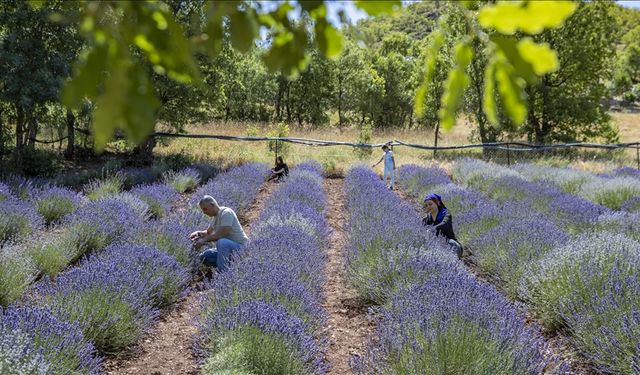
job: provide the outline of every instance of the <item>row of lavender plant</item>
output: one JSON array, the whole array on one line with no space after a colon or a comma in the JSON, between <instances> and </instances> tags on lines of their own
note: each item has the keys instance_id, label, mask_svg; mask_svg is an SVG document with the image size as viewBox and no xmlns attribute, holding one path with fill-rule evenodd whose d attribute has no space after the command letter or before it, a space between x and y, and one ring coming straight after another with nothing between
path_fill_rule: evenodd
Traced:
<instances>
[{"instance_id":1,"label":"row of lavender plant","mask_svg":"<svg viewBox=\"0 0 640 375\"><path fill-rule=\"evenodd\" d=\"M516 176L534 182L538 181L547 185L551 185L567 193L573 194L614 210L623 210L629 212L640 212L640 172L631 168L620 168L606 174L595 174L574 169L532 164L517 164L510 169L493 164L492 173L485 175L478 170L474 170L475 166L480 166L480 170L487 170L483 167L488 163L476 160L464 160L457 164L457 168L467 179L466 184L481 190L486 177L491 180L507 175Z\"/></svg>"},{"instance_id":2,"label":"row of lavender plant","mask_svg":"<svg viewBox=\"0 0 640 375\"><path fill-rule=\"evenodd\" d=\"M287 180L266 202L257 224L252 228L251 242L227 272L215 275L203 300L203 311L200 323L201 349L206 359L202 374L297 374L324 373L326 368L322 353L325 343L317 334L325 320L320 302L324 256L322 251L328 232L324 216L326 200L322 188L321 167L317 162L301 164L293 170Z\"/></svg>"},{"instance_id":3,"label":"row of lavender plant","mask_svg":"<svg viewBox=\"0 0 640 375\"><path fill-rule=\"evenodd\" d=\"M496 201L490 201L485 195L472 191L483 204L494 208L484 210L498 212L496 224L482 233L475 233L465 239L473 254L472 258L484 272L494 277L510 296L527 302L532 312L548 331L564 330L583 355L602 371L625 374L637 373L640 353L640 321L637 308L640 298L640 284L635 264L640 256L640 244L624 234L637 235L640 219L637 215L611 212L605 207L541 184L528 182L516 176L508 175L494 180L486 179L482 189ZM466 206L457 202L457 192L467 189L451 184L444 185L443 171L437 168L425 168L411 166L400 169L401 178L408 180L404 187L417 198L432 190L440 192L454 213L456 229L464 233L470 219ZM473 161L457 170L488 176L492 173L492 165ZM473 181L473 177L463 174L456 177L463 181ZM485 216L478 216L475 220L492 221ZM494 175L503 173L498 169Z\"/></svg>"},{"instance_id":4,"label":"row of lavender plant","mask_svg":"<svg viewBox=\"0 0 640 375\"><path fill-rule=\"evenodd\" d=\"M492 286L478 282L448 249L443 240L426 231L421 225L418 212L392 192L388 191L375 174L366 168L356 167L349 172L346 178L349 246L349 276L361 296L383 304L377 334L378 342L373 341L366 356L355 361L355 370L362 374L417 373L538 374L548 363L542 356L547 347L540 335L525 324L524 317Z\"/></svg>"},{"instance_id":5,"label":"row of lavender plant","mask_svg":"<svg viewBox=\"0 0 640 375\"><path fill-rule=\"evenodd\" d=\"M101 373L100 355L118 352L135 342L157 317L160 309L173 303L184 293L189 280L189 261L173 254L189 254L190 246L187 235L196 227L206 226L207 220L193 209L170 215L147 226L158 228L151 235L162 237L162 241L152 237L153 246L135 244L149 238L139 234L145 231L145 225L130 226L130 221L117 224L128 228L121 238L105 250L83 259L78 266L59 275L54 282L45 278L17 305L0 312L0 369L2 373L21 373L48 374L68 373L91 374ZM257 164L238 168L217 177L222 182L227 177L235 177L239 193L235 197L252 201L265 177L265 167ZM117 216L104 216L103 219L115 225L121 218ZM232 203L234 198L218 194L223 202L227 199Z\"/></svg>"},{"instance_id":6,"label":"row of lavender plant","mask_svg":"<svg viewBox=\"0 0 640 375\"><path fill-rule=\"evenodd\" d=\"M187 168L165 176L165 182L136 186L127 192L122 192L122 175L115 175L96 183L97 189L87 190L87 196L62 187L36 184L29 180L14 177L13 188L0 183L0 261L0 306L5 306L19 297L33 280L42 274L52 277L87 253L104 248L117 239L121 240L134 233L142 233L141 227L152 227L156 220L164 216L180 197L180 193L191 190L202 180L210 178L209 170L201 166L199 170L205 171L201 177L195 168ZM44 231L44 222L48 225L48 231ZM112 186L112 181L119 181Z\"/></svg>"},{"instance_id":7,"label":"row of lavender plant","mask_svg":"<svg viewBox=\"0 0 640 375\"><path fill-rule=\"evenodd\" d=\"M130 174L118 173L94 180L85 185L80 193L70 189L34 179L15 177L10 178L6 183L0 182L0 246L7 242L17 242L29 236L32 232L42 230L45 226L53 226L63 223L65 218L90 201L94 201L122 193L124 188L134 188L129 192L147 203L152 216L159 217L163 215L167 209L166 204L170 202L169 194L175 190L179 193L187 192L195 188L199 183L201 179L208 179L213 172L202 167L198 170L194 168L186 168L177 172L170 171L164 174L164 183L155 183L128 185ZM133 181L147 181L138 178Z\"/></svg>"}]
</instances>

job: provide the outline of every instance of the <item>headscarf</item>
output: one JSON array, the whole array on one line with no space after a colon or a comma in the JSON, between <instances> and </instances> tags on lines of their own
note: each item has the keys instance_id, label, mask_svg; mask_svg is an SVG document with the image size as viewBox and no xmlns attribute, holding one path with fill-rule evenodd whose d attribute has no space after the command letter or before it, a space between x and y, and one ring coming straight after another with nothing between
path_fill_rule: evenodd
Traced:
<instances>
[{"instance_id":1,"label":"headscarf","mask_svg":"<svg viewBox=\"0 0 640 375\"><path fill-rule=\"evenodd\" d=\"M443 220L447 213L447 209L439 195L434 193L430 193L425 197L423 202L425 202L425 204L428 200L432 200L435 201L438 207L438 213L434 221L435 223L439 223Z\"/></svg>"}]
</instances>

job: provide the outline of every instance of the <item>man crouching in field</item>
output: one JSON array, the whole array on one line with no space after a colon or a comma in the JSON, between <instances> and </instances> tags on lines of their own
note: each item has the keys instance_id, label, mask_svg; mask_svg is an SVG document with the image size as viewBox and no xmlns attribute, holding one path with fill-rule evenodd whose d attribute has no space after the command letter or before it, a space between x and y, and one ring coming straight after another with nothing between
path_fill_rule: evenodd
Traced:
<instances>
[{"instance_id":1,"label":"man crouching in field","mask_svg":"<svg viewBox=\"0 0 640 375\"><path fill-rule=\"evenodd\" d=\"M200 261L208 266L217 267L220 272L226 271L230 257L234 252L241 251L248 241L248 239L235 213L231 208L219 206L216 200L210 196L206 195L199 201L199 206L205 215L214 218L211 224L206 230L191 232L190 239L194 242L194 246L198 249L210 242L215 242L217 247L207 249L199 254Z\"/></svg>"}]
</instances>

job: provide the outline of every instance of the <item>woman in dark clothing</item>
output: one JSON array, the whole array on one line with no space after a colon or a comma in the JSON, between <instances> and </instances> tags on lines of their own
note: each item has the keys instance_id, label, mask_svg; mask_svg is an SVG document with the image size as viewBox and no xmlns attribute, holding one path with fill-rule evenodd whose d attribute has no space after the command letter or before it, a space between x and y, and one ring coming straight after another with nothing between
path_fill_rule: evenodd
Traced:
<instances>
[{"instance_id":1,"label":"woman in dark clothing","mask_svg":"<svg viewBox=\"0 0 640 375\"><path fill-rule=\"evenodd\" d=\"M433 226L437 236L444 236L453 250L454 250L459 259L462 258L462 247L456 238L453 229L451 213L449 213L440 196L432 193L425 197L424 202L425 207L428 213L422 220L423 226Z\"/></svg>"},{"instance_id":2,"label":"woman in dark clothing","mask_svg":"<svg viewBox=\"0 0 640 375\"><path fill-rule=\"evenodd\" d=\"M284 178L288 176L289 170L288 166L284 162L282 157L278 157L276 161L276 165L275 166L271 171L271 175L268 180L276 179L277 182L281 182Z\"/></svg>"}]
</instances>

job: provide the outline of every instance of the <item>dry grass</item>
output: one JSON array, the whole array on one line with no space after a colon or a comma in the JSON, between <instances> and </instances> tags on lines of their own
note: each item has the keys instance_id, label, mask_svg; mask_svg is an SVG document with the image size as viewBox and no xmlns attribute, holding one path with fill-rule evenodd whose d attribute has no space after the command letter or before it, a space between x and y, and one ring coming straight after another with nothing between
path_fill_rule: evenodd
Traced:
<instances>
[{"instance_id":1,"label":"dry grass","mask_svg":"<svg viewBox=\"0 0 640 375\"><path fill-rule=\"evenodd\" d=\"M273 154L268 153L266 142L246 142L204 139L174 139L156 149L159 154L182 153L189 153L199 158L210 159L223 158L235 161L254 160L273 163ZM292 144L289 152L285 159L292 164L308 159L318 160L329 170L334 170L338 173L353 164L362 163L372 164L378 160L382 152L374 149L371 156L363 159L359 158L353 147L347 146L314 147ZM358 129L352 129L328 128L324 129L292 129L289 136L293 137L354 142L358 139ZM432 145L434 134L433 130L395 130L387 132L373 132L372 143L382 143L396 139L413 143ZM188 132L194 134L209 134L239 136L246 136L253 124L230 122L225 124L220 122L194 126L189 127ZM468 143L471 133L471 128L465 121L460 121L459 125L450 131L440 133L439 145L452 145ZM396 147L393 152L400 163L423 163L432 158L433 152L403 147ZM267 125L258 126L258 134L265 135L269 132Z\"/></svg>"},{"instance_id":2,"label":"dry grass","mask_svg":"<svg viewBox=\"0 0 640 375\"><path fill-rule=\"evenodd\" d=\"M158 154L186 153L202 159L217 160L221 159L231 163L237 163L252 160L273 163L273 154L268 153L266 142L247 142L204 139L173 139L156 148ZM349 166L360 163L371 164L377 161L381 154L381 150L373 150L371 156L360 159L351 146L312 147L301 145L291 145L291 149L285 158L288 163L294 164L307 159L317 160L330 172L340 174ZM571 160L561 156L544 156L538 161L553 165L565 165L594 172L601 172L624 165L635 166L636 150L629 150L625 152L596 151L583 153ZM428 145L432 145L434 136L433 130L424 129L418 130L407 130L379 131L373 133L372 143L382 143L392 140L401 140L407 142ZM294 129L290 133L291 137L354 142L358 139L358 130L353 128ZM214 123L195 125L188 128L188 133L199 134L246 136L254 124L239 122L214 122ZM640 140L640 113L624 113L616 112L611 114L620 131L620 142L632 142ZM457 145L471 143L473 125L461 118L451 131L441 133L438 145ZM433 152L403 147L395 147L394 153L399 164L414 163L424 165L434 162ZM438 155L438 163L449 168L450 160L464 156L481 156L481 150L462 151L441 151ZM267 125L257 125L258 134L266 135L269 130ZM496 161L506 163L506 154L497 153ZM512 153L510 161L518 160L518 155Z\"/></svg>"}]
</instances>

